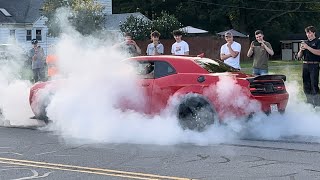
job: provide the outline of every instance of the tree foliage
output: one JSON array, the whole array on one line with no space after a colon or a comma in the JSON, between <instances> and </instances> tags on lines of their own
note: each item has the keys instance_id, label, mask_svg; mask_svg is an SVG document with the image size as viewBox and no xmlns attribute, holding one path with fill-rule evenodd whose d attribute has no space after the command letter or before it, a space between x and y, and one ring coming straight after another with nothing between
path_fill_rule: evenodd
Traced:
<instances>
[{"instance_id":1,"label":"tree foliage","mask_svg":"<svg viewBox=\"0 0 320 180\"><path fill-rule=\"evenodd\" d=\"M57 36L61 33L61 29L59 19L55 18L55 14L57 9L61 7L67 7L71 9L69 20L71 25L73 25L77 31L84 35L87 35L99 30L101 30L104 26L105 18L103 12L103 7L98 3L94 0L46 0L43 7L43 14L49 19L46 23L49 29L49 34L53 36Z\"/></svg>"},{"instance_id":2,"label":"tree foliage","mask_svg":"<svg viewBox=\"0 0 320 180\"><path fill-rule=\"evenodd\" d=\"M132 33L134 39L138 40L142 40L150 38L150 35L152 31L156 30L160 32L161 32L161 38L172 38L172 31L178 29L182 26L180 22L172 15L167 14L169 13L162 12L160 17L152 21L147 21L144 19L139 17L129 16L124 23L120 24L120 30L123 32L128 32Z\"/></svg>"},{"instance_id":3,"label":"tree foliage","mask_svg":"<svg viewBox=\"0 0 320 180\"><path fill-rule=\"evenodd\" d=\"M156 30L160 32L161 32L161 38L167 39L172 38L172 31L175 30L176 30L182 27L182 25L174 15L169 15L168 13L162 12L160 17L159 17L153 21L152 22L152 30Z\"/></svg>"},{"instance_id":4,"label":"tree foliage","mask_svg":"<svg viewBox=\"0 0 320 180\"><path fill-rule=\"evenodd\" d=\"M232 28L244 33L251 34L250 38L254 38L253 34L255 30L260 29L264 31L266 39L277 49L279 45L279 40L285 39L288 34L297 33L304 33L304 27L311 25L315 25L320 31L320 22L318 21L320 17L320 2L315 0L302 1L300 0L288 0L284 1L278 0L271 1L265 0L214 0L216 1L205 0L123 0L113 1L114 7L113 11L116 13L129 12L134 12L138 11L146 15L151 19L155 19L160 16L162 11L164 11L175 16L183 25L189 25L207 30L213 34Z\"/></svg>"},{"instance_id":5,"label":"tree foliage","mask_svg":"<svg viewBox=\"0 0 320 180\"><path fill-rule=\"evenodd\" d=\"M125 33L127 32L131 33L134 39L138 40L142 40L148 38L149 33L150 35L151 27L151 22L147 21L144 19L139 17L135 17L131 15L131 16L128 17L124 23L120 24L120 30Z\"/></svg>"}]
</instances>

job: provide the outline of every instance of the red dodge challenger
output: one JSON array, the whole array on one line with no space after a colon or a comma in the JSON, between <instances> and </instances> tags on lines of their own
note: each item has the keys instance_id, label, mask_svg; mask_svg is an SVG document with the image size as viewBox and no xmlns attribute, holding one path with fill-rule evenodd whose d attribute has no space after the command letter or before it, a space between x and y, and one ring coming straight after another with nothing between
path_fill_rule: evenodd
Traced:
<instances>
[{"instance_id":1,"label":"red dodge challenger","mask_svg":"<svg viewBox=\"0 0 320 180\"><path fill-rule=\"evenodd\" d=\"M143 91L145 97L146 105L144 106L143 113L150 114L156 114L167 107L169 102L170 97L176 97L180 100L176 107L177 117L182 128L199 131L203 131L210 125L216 122L220 122L229 117L242 117L249 116L259 111L270 113L276 111L281 113L285 111L289 96L286 90L284 82L287 78L283 75L273 75L253 76L239 71L225 64L219 60L213 60L208 58L180 56L163 55L161 56L140 56L127 59L133 66L140 78L138 84ZM46 108L50 101L49 97L51 93L47 93L48 98L40 98L43 100L37 100L38 90L43 89L48 85L55 84L50 81L36 84L31 88L29 101L36 118L47 120L46 112Z\"/></svg>"}]
</instances>

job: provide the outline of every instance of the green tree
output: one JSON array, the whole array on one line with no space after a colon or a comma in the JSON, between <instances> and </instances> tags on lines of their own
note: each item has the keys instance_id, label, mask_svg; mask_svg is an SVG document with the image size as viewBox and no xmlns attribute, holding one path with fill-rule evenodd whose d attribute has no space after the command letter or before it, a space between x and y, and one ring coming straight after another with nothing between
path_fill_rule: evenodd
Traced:
<instances>
[{"instance_id":1,"label":"green tree","mask_svg":"<svg viewBox=\"0 0 320 180\"><path fill-rule=\"evenodd\" d=\"M162 12L160 18L159 16L156 20L152 21L152 30L156 30L160 32L161 32L161 38L168 39L172 38L172 31L175 30L176 30L182 27L182 25L174 15L169 15L168 13Z\"/></svg>"},{"instance_id":2,"label":"green tree","mask_svg":"<svg viewBox=\"0 0 320 180\"><path fill-rule=\"evenodd\" d=\"M168 13L162 12L160 17L158 17L154 20L152 21L148 21L142 18L132 16L132 15L128 17L124 23L120 24L120 29L123 33L128 32L132 33L134 39L141 40L142 40L150 38L150 33L155 30L159 31L161 34L161 38L172 38L172 31L178 29L182 27L182 24L173 16L175 15L169 15Z\"/></svg>"},{"instance_id":3,"label":"green tree","mask_svg":"<svg viewBox=\"0 0 320 180\"><path fill-rule=\"evenodd\" d=\"M120 30L125 33L127 32L132 34L133 38L137 40L143 40L149 38L149 35L151 31L151 22L139 17L135 17L131 15L126 20L126 21L121 24L120 25Z\"/></svg>"},{"instance_id":4,"label":"green tree","mask_svg":"<svg viewBox=\"0 0 320 180\"><path fill-rule=\"evenodd\" d=\"M72 12L70 12L71 15L69 19L70 23L74 26L76 30L80 32L81 34L86 35L91 34L99 30L103 29L104 25L105 19L103 12L103 7L98 3L94 0L46 0L43 7L43 14L49 19L46 23L49 29L49 34L52 36L59 36L62 30L59 24L59 19L56 19L55 16L56 10L61 7L66 7L70 8Z\"/></svg>"},{"instance_id":5,"label":"green tree","mask_svg":"<svg viewBox=\"0 0 320 180\"><path fill-rule=\"evenodd\" d=\"M263 30L268 41L270 41L274 48L276 53L280 54L280 44L279 40L285 39L288 34L295 33L304 33L304 27L311 25L315 25L320 31L320 22L318 21L320 17L320 2L316 0L303 1L301 0L286 0L288 1L275 0L271 1L267 0L217 0L213 1L207 0L126 0L118 0L114 2L114 12L118 13L129 12L140 12L142 13L151 19L155 19L161 16L161 11L164 11L175 16L182 24L193 26L207 30L214 34L232 28L251 35L250 38L254 38L253 33L255 30L259 29Z\"/></svg>"}]
</instances>

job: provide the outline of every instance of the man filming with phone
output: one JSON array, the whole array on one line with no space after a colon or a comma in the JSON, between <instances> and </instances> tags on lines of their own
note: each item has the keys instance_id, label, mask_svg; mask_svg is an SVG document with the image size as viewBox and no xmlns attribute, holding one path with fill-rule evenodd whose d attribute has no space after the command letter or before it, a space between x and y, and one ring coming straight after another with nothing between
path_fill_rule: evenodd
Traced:
<instances>
[{"instance_id":1,"label":"man filming with phone","mask_svg":"<svg viewBox=\"0 0 320 180\"><path fill-rule=\"evenodd\" d=\"M248 57L253 57L253 74L256 75L264 75L268 74L268 65L269 57L275 54L270 43L264 40L264 36L263 31L259 30L256 31L255 32L255 36L256 40L251 42L251 44L247 54Z\"/></svg>"},{"instance_id":2,"label":"man filming with phone","mask_svg":"<svg viewBox=\"0 0 320 180\"><path fill-rule=\"evenodd\" d=\"M319 74L320 52L320 41L316 36L316 28L313 26L309 26L305 28L305 32L308 40L304 41L302 41L300 45L300 49L298 53L298 57L301 58L300 57L304 56L302 75L303 83L303 89L307 99L307 103L311 103L314 107L319 106L320 106L319 83Z\"/></svg>"},{"instance_id":3,"label":"man filming with phone","mask_svg":"<svg viewBox=\"0 0 320 180\"><path fill-rule=\"evenodd\" d=\"M124 41L120 43L114 45L113 47L118 48L122 51L126 52L131 56L137 56L141 55L141 50L139 46L137 44L133 39L132 37L133 37L131 33L125 33L124 36Z\"/></svg>"},{"instance_id":4,"label":"man filming with phone","mask_svg":"<svg viewBox=\"0 0 320 180\"><path fill-rule=\"evenodd\" d=\"M38 82L39 81L44 81L46 80L45 73L46 73L45 70L46 65L44 52L43 48L38 45L38 41L36 39L32 39L31 42L33 48L29 50L29 58L31 58L33 75L33 79L34 83Z\"/></svg>"}]
</instances>

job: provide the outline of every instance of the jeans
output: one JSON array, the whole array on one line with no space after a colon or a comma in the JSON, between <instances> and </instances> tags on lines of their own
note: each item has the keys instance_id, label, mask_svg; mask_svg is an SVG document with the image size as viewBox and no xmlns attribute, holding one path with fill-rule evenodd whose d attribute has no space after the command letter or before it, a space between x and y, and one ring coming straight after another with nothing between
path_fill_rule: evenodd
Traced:
<instances>
[{"instance_id":1,"label":"jeans","mask_svg":"<svg viewBox=\"0 0 320 180\"><path fill-rule=\"evenodd\" d=\"M253 68L253 75L267 75L268 74L268 70L267 69L263 69Z\"/></svg>"},{"instance_id":2,"label":"jeans","mask_svg":"<svg viewBox=\"0 0 320 180\"><path fill-rule=\"evenodd\" d=\"M33 77L34 83L38 82L39 81L44 81L46 80L45 73L45 68L35 68L37 69L32 69L33 73Z\"/></svg>"}]
</instances>

